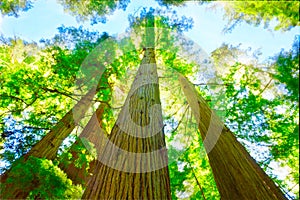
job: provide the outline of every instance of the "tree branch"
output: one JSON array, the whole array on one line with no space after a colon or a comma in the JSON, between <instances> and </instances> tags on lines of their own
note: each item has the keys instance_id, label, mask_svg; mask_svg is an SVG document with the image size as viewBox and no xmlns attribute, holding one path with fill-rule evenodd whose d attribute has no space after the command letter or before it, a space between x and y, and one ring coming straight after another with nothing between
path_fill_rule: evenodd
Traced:
<instances>
[{"instance_id":1,"label":"tree branch","mask_svg":"<svg viewBox=\"0 0 300 200\"><path fill-rule=\"evenodd\" d=\"M214 83L200 83L196 84L192 84L196 86L207 85L214 85L225 86L229 86L229 83L224 84Z\"/></svg>"},{"instance_id":2,"label":"tree branch","mask_svg":"<svg viewBox=\"0 0 300 200\"><path fill-rule=\"evenodd\" d=\"M259 96L265 91L272 81L273 79L272 77L263 89L258 95Z\"/></svg>"},{"instance_id":3,"label":"tree branch","mask_svg":"<svg viewBox=\"0 0 300 200\"><path fill-rule=\"evenodd\" d=\"M65 92L62 92L56 89L52 89L43 87L40 89L42 89L47 92L57 93L68 97L76 101L80 101L72 96L72 95Z\"/></svg>"},{"instance_id":4,"label":"tree branch","mask_svg":"<svg viewBox=\"0 0 300 200\"><path fill-rule=\"evenodd\" d=\"M182 117L178 123L179 124L175 127L176 128L172 130L171 133L174 133L178 128L182 122L185 115L189 107L190 106L187 106L182 116Z\"/></svg>"}]
</instances>

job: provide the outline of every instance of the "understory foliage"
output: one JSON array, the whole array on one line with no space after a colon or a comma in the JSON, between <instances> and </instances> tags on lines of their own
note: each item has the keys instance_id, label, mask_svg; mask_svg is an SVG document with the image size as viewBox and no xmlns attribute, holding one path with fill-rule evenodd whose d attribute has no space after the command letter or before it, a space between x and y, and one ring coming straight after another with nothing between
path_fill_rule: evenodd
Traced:
<instances>
[{"instance_id":1,"label":"understory foliage","mask_svg":"<svg viewBox=\"0 0 300 200\"><path fill-rule=\"evenodd\" d=\"M56 35L50 39L41 39L39 43L25 41L20 38L1 38L0 49L0 143L1 173L6 173L10 175L5 184L17 184L21 188L31 187L28 198L75 199L80 198L85 188L85 183L75 185L59 166L74 164L76 168L84 168L86 174L90 174L89 165L97 156L96 149L83 144L80 135L100 102L108 106L103 115L102 127L106 135L110 133L126 97L141 60L145 47L143 41L136 41L138 35L144 28L143 19L150 13L156 16L155 26L159 29L156 33L156 51L164 125L164 130L168 151L172 199L219 199L220 197L195 119L178 82L178 73L191 79L197 90L207 101L211 107L221 116L225 123L261 166L290 199L299 198L299 78L299 39L297 36L290 50L283 50L265 62L259 62L259 52L251 53L236 46L225 44L213 51L210 56L202 57L203 50L191 41L184 37L183 32L193 28L193 20L184 16L179 18L175 11L143 8L140 15L129 15L130 27L123 38L114 38L106 33L91 32L82 28L60 26ZM25 163L22 157L53 128L56 123L85 95L89 88L85 86L93 77L95 71L82 70L84 65L92 66L96 63L104 69L100 80L101 88L95 95L92 106L61 146L59 152L54 160L31 157ZM287 31L299 25L295 9L299 2L293 1L287 3L263 1L257 2L240 1L219 3L225 8L225 15L229 20L227 30L231 30L240 20L257 26L262 23L267 27L273 19L277 20L275 30ZM60 0L66 11L76 16L79 21L89 20L93 23L105 22L107 14L111 14L117 9L125 9L130 1L84 1ZM31 1L4 1L0 3L1 14L17 16L19 11L26 11L34 5ZM161 5L180 6L186 1L159 1ZM277 168L287 172L284 177L276 173ZM77 139L81 142L71 148Z\"/></svg>"},{"instance_id":2,"label":"understory foliage","mask_svg":"<svg viewBox=\"0 0 300 200\"><path fill-rule=\"evenodd\" d=\"M18 185L18 187L24 189L30 186L31 191L28 198L55 199L59 199L80 198L82 194L82 187L79 185L73 185L71 180L67 178L66 174L56 165L51 161L46 159L42 159L33 157L29 157L27 161L19 160L15 162L13 168L9 173L11 175L1 188L6 187L13 183ZM34 185L31 185L33 181Z\"/></svg>"}]
</instances>

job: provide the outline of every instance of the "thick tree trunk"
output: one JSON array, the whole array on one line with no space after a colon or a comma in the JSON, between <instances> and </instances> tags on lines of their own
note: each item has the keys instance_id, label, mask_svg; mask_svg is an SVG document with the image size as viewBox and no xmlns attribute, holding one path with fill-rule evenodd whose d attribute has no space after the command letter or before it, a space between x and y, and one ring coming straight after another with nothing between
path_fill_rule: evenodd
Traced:
<instances>
[{"instance_id":1,"label":"thick tree trunk","mask_svg":"<svg viewBox=\"0 0 300 200\"><path fill-rule=\"evenodd\" d=\"M78 147L85 148L89 151L88 144L84 144L81 139L85 139L94 145L94 147L100 147L104 145L101 139L101 135L98 134L101 132L105 133L102 129L102 124L103 114L105 109L107 105L103 103L99 105L99 106L85 127L80 135L80 138L77 139L75 143L71 146L69 151L72 155L71 163L67 164L62 162L59 165L60 168L65 171L65 172L72 181L72 183L85 185L93 172L97 162L99 162L97 159L92 161L86 165L84 164L80 167L75 166L75 160L79 158L79 154L83 152L78 152ZM90 170L86 171L87 166ZM100 153L98 149L96 153Z\"/></svg>"},{"instance_id":2,"label":"thick tree trunk","mask_svg":"<svg viewBox=\"0 0 300 200\"><path fill-rule=\"evenodd\" d=\"M72 131L76 125L76 124L84 115L87 110L90 106L92 102L92 98L93 98L96 91L95 89L91 89L60 121L54 126L48 134L44 137L35 145L32 148L29 152L20 158L17 162L25 162L31 156L42 158L46 158L50 160L55 158L60 145L63 141ZM25 191L24 188L20 188L12 183L8 184L4 184L9 177L11 175L9 174L11 170L8 171L1 175L1 188L2 194L0 194L0 198L17 199L24 199L29 195L30 190ZM32 184L33 188L35 187L34 183ZM10 167L13 168L14 164ZM28 188L32 188L32 187L28 187Z\"/></svg>"},{"instance_id":3,"label":"thick tree trunk","mask_svg":"<svg viewBox=\"0 0 300 200\"><path fill-rule=\"evenodd\" d=\"M242 145L237 140L227 127L225 127L221 121L209 107L203 98L198 93L185 77L180 75L180 84L190 106L197 121L198 125L204 144L214 176L218 188L222 199L230 200L235 199L248 199L281 200L286 199L282 192L259 166Z\"/></svg>"},{"instance_id":4,"label":"thick tree trunk","mask_svg":"<svg viewBox=\"0 0 300 200\"><path fill-rule=\"evenodd\" d=\"M123 107L109 137L105 138L106 142L102 155L98 158L100 161L97 165L93 176L89 181L87 188L82 198L85 199L171 199L170 189L167 154L166 146L164 138L161 106L159 92L159 88L154 48L154 30L148 30L148 38L147 47L145 48L144 57L141 64ZM153 27L154 23L150 21L147 27Z\"/></svg>"}]
</instances>

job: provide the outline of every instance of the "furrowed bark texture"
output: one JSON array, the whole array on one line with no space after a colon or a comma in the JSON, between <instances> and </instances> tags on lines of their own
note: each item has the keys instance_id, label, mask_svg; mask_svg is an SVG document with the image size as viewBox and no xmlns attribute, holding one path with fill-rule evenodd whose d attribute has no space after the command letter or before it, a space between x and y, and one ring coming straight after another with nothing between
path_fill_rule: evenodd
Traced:
<instances>
[{"instance_id":1,"label":"furrowed bark texture","mask_svg":"<svg viewBox=\"0 0 300 200\"><path fill-rule=\"evenodd\" d=\"M34 145L30 151L19 159L20 162L25 162L31 156L53 160L56 156L59 147L63 141L72 131L76 125L76 124L84 115L87 110L90 106L95 93L95 89L92 89L60 120L51 130L47 135L42 138L36 145ZM32 183L32 187L28 187L26 190L13 183L5 184L6 180L10 177L10 170L9 170L1 176L1 191L0 198L11 199L24 199L28 196L30 191L36 187L38 187L35 182ZM12 169L14 166L12 164Z\"/></svg>"},{"instance_id":2,"label":"furrowed bark texture","mask_svg":"<svg viewBox=\"0 0 300 200\"><path fill-rule=\"evenodd\" d=\"M242 145L238 142L236 138L209 107L205 101L185 77L180 76L180 84L190 106L197 121L198 125L208 156L215 180L221 196L221 199L231 200L236 199L245 199L250 200L254 199L275 200L282 200L286 199L282 192L268 176L259 166Z\"/></svg>"},{"instance_id":3,"label":"furrowed bark texture","mask_svg":"<svg viewBox=\"0 0 300 200\"><path fill-rule=\"evenodd\" d=\"M78 146L81 146L88 149L82 141L81 138L85 138L86 139L90 142L96 147L100 147L104 145L99 134L101 132L103 132L102 127L102 123L103 115L106 105L107 104L100 104L98 108L94 114L92 116L88 123L85 127L80 135L80 138L77 139L75 143L71 146L69 151L72 155L72 163L68 164L61 162L59 165L60 168L65 171L65 172L72 181L73 183L77 184L81 184L85 185L93 172L97 162L99 162L97 159L92 161L88 165L83 164L83 166L79 167L75 166L75 160L79 158L79 153L77 150ZM86 168L89 167L89 169L87 173Z\"/></svg>"},{"instance_id":4,"label":"furrowed bark texture","mask_svg":"<svg viewBox=\"0 0 300 200\"><path fill-rule=\"evenodd\" d=\"M154 40L150 38L149 46L145 50L143 60L132 85L124 105L112 130L107 140L106 145L100 157L94 172L94 176L90 179L82 199L89 199L171 199L169 178L167 154L166 146L164 138L161 106L159 92L158 78L153 44Z\"/></svg>"}]
</instances>

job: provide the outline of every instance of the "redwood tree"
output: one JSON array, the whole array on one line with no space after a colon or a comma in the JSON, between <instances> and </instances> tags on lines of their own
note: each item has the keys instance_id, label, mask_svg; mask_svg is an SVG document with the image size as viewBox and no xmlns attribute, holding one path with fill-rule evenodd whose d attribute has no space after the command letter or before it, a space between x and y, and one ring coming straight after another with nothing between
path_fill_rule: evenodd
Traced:
<instances>
[{"instance_id":1,"label":"redwood tree","mask_svg":"<svg viewBox=\"0 0 300 200\"><path fill-rule=\"evenodd\" d=\"M171 199L166 145L164 135L162 130L163 126L162 117L156 61L155 59L154 36L154 16L148 15L146 21L146 41L144 51L144 55L139 68L124 105L112 130L106 141L107 141L102 154L97 158L101 161L98 162L93 176L90 180L82 198L85 199Z\"/></svg>"},{"instance_id":2,"label":"redwood tree","mask_svg":"<svg viewBox=\"0 0 300 200\"><path fill-rule=\"evenodd\" d=\"M226 127L223 124L216 114L212 111L206 102L197 92L186 78L182 76L180 76L179 80L183 91L197 121L199 130L206 150L216 183L222 199L277 199L284 200L286 198L281 191L255 161L246 150L237 140L231 131Z\"/></svg>"}]
</instances>

